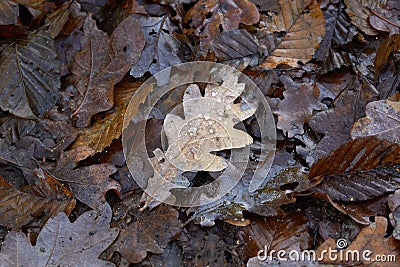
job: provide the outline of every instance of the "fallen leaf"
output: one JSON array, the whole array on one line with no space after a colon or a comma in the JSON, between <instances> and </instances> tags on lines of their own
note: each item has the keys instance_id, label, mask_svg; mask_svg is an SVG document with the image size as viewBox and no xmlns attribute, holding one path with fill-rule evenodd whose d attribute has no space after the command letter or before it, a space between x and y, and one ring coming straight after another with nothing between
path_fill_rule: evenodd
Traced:
<instances>
[{"instance_id":1,"label":"fallen leaf","mask_svg":"<svg viewBox=\"0 0 400 267\"><path fill-rule=\"evenodd\" d=\"M51 217L60 212L70 213L75 205L75 201L72 197L72 193L66 189L51 176L42 170L38 169L37 181L37 185L31 186L32 192L24 192L17 189L10 184L0 176L0 225L16 230L40 218L42 222L46 222Z\"/></svg>"},{"instance_id":2,"label":"fallen leaf","mask_svg":"<svg viewBox=\"0 0 400 267\"><path fill-rule=\"evenodd\" d=\"M395 239L400 240L400 190L396 190L393 195L388 196L388 203L390 210L392 213L389 214L390 221L393 227L394 227L392 235Z\"/></svg>"},{"instance_id":3,"label":"fallen leaf","mask_svg":"<svg viewBox=\"0 0 400 267\"><path fill-rule=\"evenodd\" d=\"M4 110L9 112L19 117L32 119L40 117L56 103L57 99L57 93L60 88L60 64L54 42L47 33L41 31L30 35L27 40L16 42L6 48L2 53L0 60L0 107Z\"/></svg>"},{"instance_id":4,"label":"fallen leaf","mask_svg":"<svg viewBox=\"0 0 400 267\"><path fill-rule=\"evenodd\" d=\"M115 109L114 111L103 116L95 116L95 121L93 125L88 128L82 128L78 129L79 136L71 148L72 149L85 145L91 147L94 153L100 152L110 145L114 139L118 139L121 135L124 117L126 109L133 94L140 85L140 83L124 83L115 87Z\"/></svg>"},{"instance_id":5,"label":"fallen leaf","mask_svg":"<svg viewBox=\"0 0 400 267\"><path fill-rule=\"evenodd\" d=\"M268 257L272 250L277 251L282 250L289 251L294 250L299 252L310 247L311 238L309 232L306 219L303 213L299 212L295 212L279 217L255 218L250 225L242 228L241 230L240 237L244 242L244 255L245 259L257 256L258 252L262 250L261 256L265 255ZM278 255L271 255L276 257Z\"/></svg>"},{"instance_id":6,"label":"fallen leaf","mask_svg":"<svg viewBox=\"0 0 400 267\"><path fill-rule=\"evenodd\" d=\"M396 259L399 255L400 242L394 239L392 236L386 237L387 226L387 222L386 218L377 216L379 217L375 217L375 222L371 223L369 226L362 229L358 236L351 243L347 248L342 250L343 255L354 255L354 258L350 257L347 262L344 258L340 259L340 257L331 257L329 258L327 254L322 254L323 250L332 250L336 249L336 241L332 239L329 239L322 244L317 250L316 255L320 255L324 258L319 262L323 263L336 264L354 264L368 266L382 266L382 262L374 262L377 256L386 256L393 255ZM397 262L386 261L383 266L398 266ZM350 251L359 251L359 259L357 260L355 254ZM371 260L369 260L361 255L367 256ZM365 253L368 249L371 253Z\"/></svg>"},{"instance_id":7,"label":"fallen leaf","mask_svg":"<svg viewBox=\"0 0 400 267\"><path fill-rule=\"evenodd\" d=\"M399 20L400 13L399 6L400 2L392 1L388 1L385 8L381 8L377 7L376 9L369 9L372 14L369 17L369 22L373 28L379 31L383 32L387 32L391 35L395 34L399 34L400 30L400 18Z\"/></svg>"},{"instance_id":8,"label":"fallen leaf","mask_svg":"<svg viewBox=\"0 0 400 267\"><path fill-rule=\"evenodd\" d=\"M178 218L178 212L172 207L164 205L159 206L151 211L147 210L142 212L137 209L138 198L141 194L136 194L131 197L132 192L125 195L124 202L128 207L134 207L129 212L131 217L126 226L121 231L116 241L110 248L111 251L117 251L131 263L137 263L143 260L149 252L156 254L161 254L167 246L170 241L181 231L182 225Z\"/></svg>"},{"instance_id":9,"label":"fallen leaf","mask_svg":"<svg viewBox=\"0 0 400 267\"><path fill-rule=\"evenodd\" d=\"M351 135L353 139L360 137L373 136L390 141L395 143L400 144L400 103L387 100L382 100L378 101L367 103L366 112L366 117L362 118L356 122L354 124L351 131Z\"/></svg>"},{"instance_id":10,"label":"fallen leaf","mask_svg":"<svg viewBox=\"0 0 400 267\"><path fill-rule=\"evenodd\" d=\"M179 40L172 34L178 29L172 22L170 18L166 15L162 17L154 17L138 15L132 15L137 19L140 24L140 28L143 30L145 38L145 45L139 60L136 65L131 65L132 68L130 72L131 75L137 78L142 77L147 70L152 74L154 74L164 69L174 65L182 63L182 62L178 55L181 48Z\"/></svg>"},{"instance_id":11,"label":"fallen leaf","mask_svg":"<svg viewBox=\"0 0 400 267\"><path fill-rule=\"evenodd\" d=\"M259 14L257 9L254 4L247 0L200 0L186 13L184 20L191 28L194 28L194 34L201 37L215 37L220 32L219 27L221 26L223 31L228 31L239 28L239 24L251 25L257 23L259 20Z\"/></svg>"},{"instance_id":12,"label":"fallen leaf","mask_svg":"<svg viewBox=\"0 0 400 267\"><path fill-rule=\"evenodd\" d=\"M384 64L388 62L389 58L393 52L398 51L400 50L400 35L393 35L383 41L376 53L375 62L374 60L375 70L375 74L378 74L378 71L382 68Z\"/></svg>"},{"instance_id":13,"label":"fallen leaf","mask_svg":"<svg viewBox=\"0 0 400 267\"><path fill-rule=\"evenodd\" d=\"M347 14L350 16L352 23L360 29L365 33L369 35L377 35L378 31L373 28L369 22L369 18L372 14L371 11L380 8L385 8L387 1L383 0L354 0L356 1L345 0Z\"/></svg>"},{"instance_id":14,"label":"fallen leaf","mask_svg":"<svg viewBox=\"0 0 400 267\"><path fill-rule=\"evenodd\" d=\"M113 241L118 235L118 229L109 227L112 215L111 209L108 204L101 205L98 211L89 211L83 214L72 223L64 213L60 213L55 217L50 219L41 231L37 239L36 245L32 246L25 234L18 232L9 232L6 237L1 249L0 257L0 261L4 267L19 265L28 266L83 266L87 265L92 266L114 266L114 264L98 259L98 257Z\"/></svg>"},{"instance_id":15,"label":"fallen leaf","mask_svg":"<svg viewBox=\"0 0 400 267\"><path fill-rule=\"evenodd\" d=\"M323 13L317 1L313 0L298 0L294 1L284 0L280 0L281 12L272 16L271 22L265 22L265 27L269 34L280 33L284 33L283 37L276 38L274 47L270 49L269 54L264 62L259 66L266 68L274 68L280 64L286 64L292 67L299 67L301 63L307 63L313 56L325 34L325 21Z\"/></svg>"},{"instance_id":16,"label":"fallen leaf","mask_svg":"<svg viewBox=\"0 0 400 267\"><path fill-rule=\"evenodd\" d=\"M245 132L234 128L234 125L251 116L257 110L253 107L245 107L240 103L234 104L234 100L241 95L244 89L244 84L238 83L236 77L236 81L230 80L225 80L221 86L217 86L209 84L206 88L204 97L202 97L198 86L194 84L189 86L186 90L183 99L184 119L176 115L170 114L166 115L164 123L164 129L169 145L165 155L166 159L173 165L184 171L221 171L227 167L226 160L210 153L213 151L217 151L244 147L252 143L252 137Z\"/></svg>"},{"instance_id":17,"label":"fallen leaf","mask_svg":"<svg viewBox=\"0 0 400 267\"><path fill-rule=\"evenodd\" d=\"M77 127L85 127L89 126L91 117L95 114L112 108L114 101L114 85L121 80L129 69L139 58L144 45L144 39L140 25L133 16L128 16L118 27L109 39L107 34L97 28L96 23L89 15L84 24L84 34L80 41L82 49L75 55L73 63L71 67L72 76L70 78L71 82L75 85L78 90L79 105L71 115L77 117ZM134 28L134 32L129 32Z\"/></svg>"},{"instance_id":18,"label":"fallen leaf","mask_svg":"<svg viewBox=\"0 0 400 267\"><path fill-rule=\"evenodd\" d=\"M278 116L277 128L281 129L290 138L304 133L303 125L305 124L312 115L314 110L321 110L322 107L318 100L319 96L319 87L315 84L297 84L288 77L286 75L284 82L285 86L284 99L278 104L276 109L273 113Z\"/></svg>"},{"instance_id":19,"label":"fallen leaf","mask_svg":"<svg viewBox=\"0 0 400 267\"><path fill-rule=\"evenodd\" d=\"M56 164L56 166L52 171L57 180L61 181L68 182L71 190L74 194L76 198L90 207L95 208L99 207L105 200L105 195L108 190L114 190L119 196L121 189L120 184L116 181L108 177L118 170L112 165L107 163L91 165L89 166L77 168L78 162L94 154L92 148L85 146L81 146L68 152L63 152Z\"/></svg>"},{"instance_id":20,"label":"fallen leaf","mask_svg":"<svg viewBox=\"0 0 400 267\"><path fill-rule=\"evenodd\" d=\"M0 2L0 25L10 25L17 24L18 20L18 10L17 5L16 3L9 0L5 0Z\"/></svg>"}]
</instances>

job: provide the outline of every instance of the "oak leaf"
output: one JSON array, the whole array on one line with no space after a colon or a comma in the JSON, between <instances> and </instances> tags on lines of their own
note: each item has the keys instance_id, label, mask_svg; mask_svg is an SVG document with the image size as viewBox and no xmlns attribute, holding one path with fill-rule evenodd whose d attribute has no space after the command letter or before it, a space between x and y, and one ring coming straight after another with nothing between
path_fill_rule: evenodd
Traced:
<instances>
[{"instance_id":1,"label":"oak leaf","mask_svg":"<svg viewBox=\"0 0 400 267\"><path fill-rule=\"evenodd\" d=\"M176 115L171 114L167 114L164 124L164 130L168 140L169 145L165 155L166 158L169 162L183 171L220 171L226 168L227 164L225 160L210 153L209 152L244 147L252 143L252 137L243 131L235 129L234 125L253 115L256 109L245 105L241 103L234 104L234 100L243 92L245 85L233 80L225 80L221 86L213 85L208 85L205 90L205 96L202 97L199 87L194 84L189 86L186 90L183 99L184 119Z\"/></svg>"},{"instance_id":2,"label":"oak leaf","mask_svg":"<svg viewBox=\"0 0 400 267\"><path fill-rule=\"evenodd\" d=\"M92 210L84 213L72 223L64 213L60 213L55 217L49 220L40 233L37 239L36 245L32 246L25 234L18 232L9 232L6 237L1 249L0 256L1 265L5 267L17 266L114 266L114 264L98 259L98 257L113 241L118 235L118 229L109 227L112 215L111 209L108 204L104 204L96 211Z\"/></svg>"},{"instance_id":3,"label":"oak leaf","mask_svg":"<svg viewBox=\"0 0 400 267\"><path fill-rule=\"evenodd\" d=\"M274 68L280 64L286 64L292 67L299 67L301 63L306 63L312 58L325 34L325 21L324 16L319 4L316 0L298 0L294 1L288 0L280 0L281 12L272 16L271 22L265 22L265 27L269 34L275 34L284 33L282 38L278 37L275 41L275 45L269 49L269 54L264 62L259 67Z\"/></svg>"}]
</instances>

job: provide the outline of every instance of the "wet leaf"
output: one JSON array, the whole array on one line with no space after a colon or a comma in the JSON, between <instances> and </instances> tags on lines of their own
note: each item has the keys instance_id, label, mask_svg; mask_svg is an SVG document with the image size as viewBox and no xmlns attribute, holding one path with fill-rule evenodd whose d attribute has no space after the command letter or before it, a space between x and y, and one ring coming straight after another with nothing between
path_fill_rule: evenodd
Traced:
<instances>
[{"instance_id":1,"label":"wet leaf","mask_svg":"<svg viewBox=\"0 0 400 267\"><path fill-rule=\"evenodd\" d=\"M71 148L76 148L85 145L91 147L94 153L100 152L110 145L114 139L117 139L121 136L123 120L126 109L133 94L140 85L140 83L125 83L115 88L115 109L114 111L103 116L97 116L94 125L88 128L80 128L78 132L79 136Z\"/></svg>"},{"instance_id":2,"label":"wet leaf","mask_svg":"<svg viewBox=\"0 0 400 267\"><path fill-rule=\"evenodd\" d=\"M307 63L313 56L325 34L325 21L323 13L317 1L313 0L298 0L294 1L284 0L280 0L281 12L272 16L272 21L264 23L266 28L270 34L276 34L283 33L283 37L279 37L275 39L275 45L270 49L269 54L264 62L259 67L274 68L280 64L286 64L292 67L299 67L301 63Z\"/></svg>"},{"instance_id":3,"label":"wet leaf","mask_svg":"<svg viewBox=\"0 0 400 267\"><path fill-rule=\"evenodd\" d=\"M368 266L382 266L382 263L370 261L378 255L394 255L397 259L399 252L400 242L394 239L392 236L386 237L387 225L387 220L383 217L376 217L374 222L369 226L361 230L359 234L346 249L343 249L343 255L355 255L353 254L349 254L350 251L356 251L360 252L359 260L352 260L350 256L350 261L346 261L346 264L362 264ZM316 254L320 256L323 249L336 249L336 241L332 239L327 239L318 249ZM329 258L324 254L324 258L319 262L333 264L339 264L341 263L340 259ZM361 253L368 250L372 252L367 256L370 260L363 258ZM384 266L396 266L399 265L395 262L386 261Z\"/></svg>"},{"instance_id":4,"label":"wet leaf","mask_svg":"<svg viewBox=\"0 0 400 267\"><path fill-rule=\"evenodd\" d=\"M47 33L39 31L35 34L30 35L27 40L16 42L6 48L2 53L0 60L0 108L22 118L32 118L40 117L56 103L57 99L57 92L60 88L60 64L54 42Z\"/></svg>"},{"instance_id":5,"label":"wet leaf","mask_svg":"<svg viewBox=\"0 0 400 267\"><path fill-rule=\"evenodd\" d=\"M75 222L71 223L68 218L64 213L60 213L55 217L49 220L40 233L37 239L36 245L32 246L25 234L18 232L9 232L6 237L1 249L0 260L4 267L15 266L15 264L27 266L74 266L78 265L82 266L86 265L95 266L114 266L114 264L98 259L99 254L106 249L118 235L118 229L109 227L112 215L110 206L107 204L100 206L98 211L90 211L81 215Z\"/></svg>"},{"instance_id":6,"label":"wet leaf","mask_svg":"<svg viewBox=\"0 0 400 267\"><path fill-rule=\"evenodd\" d=\"M201 37L209 37L214 38L220 31L220 26L226 32L238 28L240 23L247 25L251 25L257 23L259 20L259 14L257 9L254 4L247 0L200 0L186 13L184 22L194 29L194 34Z\"/></svg>"},{"instance_id":7,"label":"wet leaf","mask_svg":"<svg viewBox=\"0 0 400 267\"><path fill-rule=\"evenodd\" d=\"M219 171L226 168L227 164L222 157L217 157L210 152L244 147L253 142L251 136L241 130L235 129L234 125L251 116L255 111L254 107L243 108L241 103L234 104L233 101L244 91L244 85L231 80L225 80L221 86L211 85L206 86L204 98L201 95L198 85L190 85L186 90L183 98L184 118L171 114L167 114L164 123L164 130L168 140L169 145L167 150L165 156L173 165L184 171Z\"/></svg>"},{"instance_id":8,"label":"wet leaf","mask_svg":"<svg viewBox=\"0 0 400 267\"><path fill-rule=\"evenodd\" d=\"M300 212L294 212L296 213L291 213L284 216L277 217L257 218L251 222L251 224L241 229L242 234L240 235L245 243L244 250L245 259L257 256L257 254L260 250L264 250L261 256L268 255L272 250L276 251L283 250L287 251L294 250L299 252L305 249L308 249L310 245L311 239L305 216Z\"/></svg>"},{"instance_id":9,"label":"wet leaf","mask_svg":"<svg viewBox=\"0 0 400 267\"><path fill-rule=\"evenodd\" d=\"M365 33L369 35L377 35L378 31L374 29L371 25L369 21L370 16L373 15L371 11L380 8L385 8L388 1L382 0L354 0L356 1L345 0L347 14L350 16L352 23L360 29Z\"/></svg>"},{"instance_id":10,"label":"wet leaf","mask_svg":"<svg viewBox=\"0 0 400 267\"><path fill-rule=\"evenodd\" d=\"M285 79L285 85L284 98L277 106L276 111L273 112L278 116L278 121L277 128L281 129L290 138L304 133L303 125L306 123L313 113L314 110L320 110L322 107L318 100L319 96L319 87L315 84L297 84L290 80L287 76Z\"/></svg>"},{"instance_id":11,"label":"wet leaf","mask_svg":"<svg viewBox=\"0 0 400 267\"><path fill-rule=\"evenodd\" d=\"M144 46L144 38L139 24L133 16L128 17L117 27L110 39L107 34L98 29L95 21L88 16L84 25L84 34L80 41L82 49L75 55L71 70L72 74L71 81L77 87L79 94L79 104L72 115L77 117L77 127L85 127L89 126L91 117L95 114L112 108L114 101L114 85L121 80L132 65L136 63Z\"/></svg>"},{"instance_id":12,"label":"wet leaf","mask_svg":"<svg viewBox=\"0 0 400 267\"><path fill-rule=\"evenodd\" d=\"M382 100L369 103L366 108L366 117L362 118L356 122L354 124L352 128L351 133L353 139L360 137L373 136L390 141L395 143L400 144L400 103L387 100Z\"/></svg>"},{"instance_id":13,"label":"wet leaf","mask_svg":"<svg viewBox=\"0 0 400 267\"><path fill-rule=\"evenodd\" d=\"M389 214L390 221L393 227L394 227L393 232L392 234L395 239L400 240L400 194L400 190L396 190L394 194L393 194L388 197L388 203L390 210L392 213Z\"/></svg>"},{"instance_id":14,"label":"wet leaf","mask_svg":"<svg viewBox=\"0 0 400 267\"><path fill-rule=\"evenodd\" d=\"M9 0L5 0L0 2L0 25L9 25L16 24L18 20L18 10L17 5L16 3Z\"/></svg>"},{"instance_id":15,"label":"wet leaf","mask_svg":"<svg viewBox=\"0 0 400 267\"><path fill-rule=\"evenodd\" d=\"M162 17L152 17L148 16L134 15L140 24L140 28L143 30L145 39L145 45L139 60L136 65L132 64L130 74L135 77L141 77L147 71L154 74L168 67L182 63L182 62L178 55L181 48L180 42L178 40L173 34L177 29L172 22L170 18L166 15Z\"/></svg>"},{"instance_id":16,"label":"wet leaf","mask_svg":"<svg viewBox=\"0 0 400 267\"><path fill-rule=\"evenodd\" d=\"M388 62L390 56L393 52L398 51L400 50L400 35L393 35L385 40L380 46L377 51L374 63L375 67L375 73L377 74L380 69L382 68L384 64Z\"/></svg>"},{"instance_id":17,"label":"wet leaf","mask_svg":"<svg viewBox=\"0 0 400 267\"><path fill-rule=\"evenodd\" d=\"M63 152L58 160L55 168L52 172L58 180L68 182L71 190L74 194L76 198L90 207L95 208L99 207L105 200L105 195L108 190L114 190L119 196L121 188L119 183L109 177L118 170L112 165L107 163L91 165L84 167L76 168L79 161L83 160L93 154L93 149L86 146L82 146L67 152Z\"/></svg>"},{"instance_id":18,"label":"wet leaf","mask_svg":"<svg viewBox=\"0 0 400 267\"><path fill-rule=\"evenodd\" d=\"M178 212L170 206L162 205L156 208L151 211L147 210L143 212L138 211L137 206L137 195L132 197L126 198L125 204L133 207L129 214L132 214L132 218L125 228L121 229L121 232L116 241L109 250L117 251L131 263L136 263L142 261L149 252L156 254L161 254L167 246L170 241L181 231L182 225L178 218Z\"/></svg>"},{"instance_id":19,"label":"wet leaf","mask_svg":"<svg viewBox=\"0 0 400 267\"><path fill-rule=\"evenodd\" d=\"M66 189L51 176L42 170L37 169L38 173L37 178L37 184L31 187L32 192L24 192L19 190L11 185L0 176L0 224L9 228L17 230L23 226L25 226L39 218L45 222L51 217L60 212L70 213L75 205L75 201L72 197L72 193Z\"/></svg>"}]
</instances>

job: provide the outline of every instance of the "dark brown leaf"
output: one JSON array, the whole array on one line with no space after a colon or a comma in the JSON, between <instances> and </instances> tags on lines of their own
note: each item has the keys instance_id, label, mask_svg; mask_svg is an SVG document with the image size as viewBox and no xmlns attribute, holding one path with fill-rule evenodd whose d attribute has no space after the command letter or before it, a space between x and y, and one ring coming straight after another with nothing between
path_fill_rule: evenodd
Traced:
<instances>
[{"instance_id":1,"label":"dark brown leaf","mask_svg":"<svg viewBox=\"0 0 400 267\"><path fill-rule=\"evenodd\" d=\"M17 23L18 8L17 4L9 0L5 0L0 2L0 25L12 25Z\"/></svg>"},{"instance_id":2,"label":"dark brown leaf","mask_svg":"<svg viewBox=\"0 0 400 267\"><path fill-rule=\"evenodd\" d=\"M118 235L118 229L109 227L112 215L111 208L107 203L99 207L99 211L89 211L83 214L72 223L64 213L60 213L55 217L49 220L40 233L35 246L31 245L27 237L22 232L9 232L6 237L1 249L0 261L4 267L15 266L16 263L20 266L114 266L114 264L98 259L99 254L106 249Z\"/></svg>"},{"instance_id":3,"label":"dark brown leaf","mask_svg":"<svg viewBox=\"0 0 400 267\"><path fill-rule=\"evenodd\" d=\"M57 92L60 87L60 71L59 73L60 64L54 42L47 33L41 31L34 34L30 35L26 41L21 41L14 43L6 48L2 53L0 60L0 108L22 118L33 118L40 117L56 103L57 99Z\"/></svg>"},{"instance_id":4,"label":"dark brown leaf","mask_svg":"<svg viewBox=\"0 0 400 267\"><path fill-rule=\"evenodd\" d=\"M42 170L38 169L37 184L31 188L34 192L30 193L20 191L12 186L0 176L0 225L2 225L16 230L40 218L43 222L60 212L70 213L75 205L75 201L72 197L72 194L47 173Z\"/></svg>"},{"instance_id":5,"label":"dark brown leaf","mask_svg":"<svg viewBox=\"0 0 400 267\"><path fill-rule=\"evenodd\" d=\"M131 75L138 78L142 76L147 71L154 74L170 66L182 63L182 62L178 55L181 48L180 42L175 37L173 34L177 29L173 24L169 17L166 15L162 17L155 17L136 15L132 15L139 21L140 25L139 27L143 30L145 38L145 45L140 58L136 65L130 65L133 67L130 72Z\"/></svg>"},{"instance_id":6,"label":"dark brown leaf","mask_svg":"<svg viewBox=\"0 0 400 267\"><path fill-rule=\"evenodd\" d=\"M393 52L398 51L400 50L400 35L393 35L385 40L380 46L377 51L374 63L375 67L375 73L377 74L379 70L383 67L383 65L387 63L390 56Z\"/></svg>"},{"instance_id":7,"label":"dark brown leaf","mask_svg":"<svg viewBox=\"0 0 400 267\"><path fill-rule=\"evenodd\" d=\"M138 211L137 207L138 203L137 194L133 197L126 197L128 205L135 205L130 212L133 216L133 217L125 228L121 229L121 233L116 241L109 250L117 251L131 263L136 263L142 261L146 256L148 252L156 254L161 254L167 246L170 241L181 231L182 225L178 219L178 213L174 208L164 205L159 206L151 211L146 210L143 212Z\"/></svg>"},{"instance_id":8,"label":"dark brown leaf","mask_svg":"<svg viewBox=\"0 0 400 267\"><path fill-rule=\"evenodd\" d=\"M272 249L276 251L283 250L287 251L294 250L299 252L309 248L311 240L310 236L308 232L307 220L301 212L295 212L279 217L256 218L249 226L243 227L241 237L245 241L244 251L245 259L257 256L257 253L262 250L261 256L266 255L268 256Z\"/></svg>"},{"instance_id":9,"label":"dark brown leaf","mask_svg":"<svg viewBox=\"0 0 400 267\"><path fill-rule=\"evenodd\" d=\"M107 34L98 29L95 21L88 16L84 25L84 36L80 39L82 50L75 55L71 70L72 73L71 82L74 83L79 93L79 104L72 115L77 117L77 127L87 127L90 123L91 117L95 114L112 108L114 101L114 94L113 89L115 84L121 80L132 65L136 63L144 46L144 39L140 25L133 16L127 17L118 27L114 32L110 40Z\"/></svg>"},{"instance_id":10,"label":"dark brown leaf","mask_svg":"<svg viewBox=\"0 0 400 267\"><path fill-rule=\"evenodd\" d=\"M105 195L108 190L114 190L119 196L121 188L119 183L109 177L111 175L117 171L113 165L107 163L92 165L85 167L77 168L77 163L93 154L93 149L86 146L82 146L67 152L63 152L58 160L55 169L51 172L61 181L68 182L71 190L77 199L89 206L96 209L101 203L105 202Z\"/></svg>"}]
</instances>

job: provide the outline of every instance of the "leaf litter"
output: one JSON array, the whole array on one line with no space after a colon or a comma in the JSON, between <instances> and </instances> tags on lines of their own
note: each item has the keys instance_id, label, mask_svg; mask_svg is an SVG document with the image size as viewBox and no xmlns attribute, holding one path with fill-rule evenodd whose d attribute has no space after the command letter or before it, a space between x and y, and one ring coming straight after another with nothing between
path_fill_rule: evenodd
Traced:
<instances>
[{"instance_id":1,"label":"leaf litter","mask_svg":"<svg viewBox=\"0 0 400 267\"><path fill-rule=\"evenodd\" d=\"M373 254L398 255L400 231L398 109L400 97L399 9L397 0L263 1L253 0L113 1L109 0L85 1L4 0L0 2L0 215L1 265L52 266L76 265L125 266L131 264L169 266L270 266L256 257L260 249L316 250L335 247L337 238L345 238L350 245L342 251L369 249ZM259 85L275 116L278 137L276 156L261 188L253 192L248 191L252 171L260 159L261 132L253 115L256 105L244 106L239 94L245 89L238 81L223 81L227 84L188 85L178 93L166 97L148 121L147 152L152 158L154 174L147 185L156 193L159 187L158 181L180 182L170 188L170 193L153 199L139 189L122 158L121 143L122 119L131 95L148 77L172 65L196 60L203 60L228 64L245 73ZM217 181L225 169L233 178L241 174L230 165L229 154L244 147L250 150L249 162L242 179L230 192L219 200L204 206L188 208L160 204L160 199L173 198L180 188L190 188ZM325 258L319 262L306 261L296 265L315 266L340 263ZM182 114L170 111L184 99ZM378 264L360 261L351 263L374 266ZM282 266L295 266L294 262L277 262ZM137 169L149 167L137 162Z\"/></svg>"}]
</instances>

